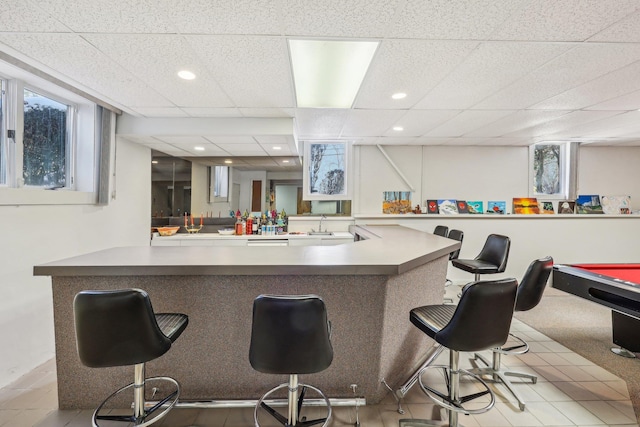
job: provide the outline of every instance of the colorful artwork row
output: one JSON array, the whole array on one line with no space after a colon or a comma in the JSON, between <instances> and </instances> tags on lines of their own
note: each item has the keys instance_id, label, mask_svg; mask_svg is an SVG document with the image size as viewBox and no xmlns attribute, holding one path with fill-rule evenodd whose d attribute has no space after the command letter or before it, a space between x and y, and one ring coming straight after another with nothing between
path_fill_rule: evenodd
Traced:
<instances>
[{"instance_id":1,"label":"colorful artwork row","mask_svg":"<svg viewBox=\"0 0 640 427\"><path fill-rule=\"evenodd\" d=\"M535 198L512 198L511 214L566 214L632 214L630 196L579 195L576 200L544 201L539 201ZM406 213L445 214L507 214L507 201L487 201L486 208L483 201L470 201L454 199L427 199L423 208L419 205L412 209L411 192L405 191L388 191L383 193L383 213L393 214Z\"/></svg>"}]
</instances>

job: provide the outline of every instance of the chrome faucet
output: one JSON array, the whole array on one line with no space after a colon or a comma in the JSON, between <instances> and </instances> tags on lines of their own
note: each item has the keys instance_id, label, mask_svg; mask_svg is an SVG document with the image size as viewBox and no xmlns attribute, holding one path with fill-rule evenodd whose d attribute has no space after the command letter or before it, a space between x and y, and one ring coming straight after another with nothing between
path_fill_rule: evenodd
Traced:
<instances>
[{"instance_id":1,"label":"chrome faucet","mask_svg":"<svg viewBox=\"0 0 640 427\"><path fill-rule=\"evenodd\" d=\"M323 232L322 227L322 223L323 219L326 219L326 217L323 213L323 215L321 215L319 223L319 230L317 231L322 232Z\"/></svg>"}]
</instances>

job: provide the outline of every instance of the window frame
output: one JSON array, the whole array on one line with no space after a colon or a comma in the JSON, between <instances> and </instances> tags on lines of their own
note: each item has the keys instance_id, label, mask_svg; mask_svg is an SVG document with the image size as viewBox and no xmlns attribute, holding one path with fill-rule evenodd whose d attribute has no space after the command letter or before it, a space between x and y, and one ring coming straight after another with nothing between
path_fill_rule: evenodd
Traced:
<instances>
[{"instance_id":1,"label":"window frame","mask_svg":"<svg viewBox=\"0 0 640 427\"><path fill-rule=\"evenodd\" d=\"M78 204L95 205L98 199L99 171L100 164L99 117L100 111L96 103L55 83L7 62L0 61L0 80L5 81L5 112L2 133L5 138L6 170L5 184L0 184L0 205L69 205ZM25 86L28 90L75 108L74 112L66 117L72 121L67 130L71 133L67 139L68 159L67 186L53 191L45 187L24 185L23 172L23 146L24 116L23 96ZM7 137L7 133L12 130L16 133L13 142Z\"/></svg>"},{"instance_id":2,"label":"window frame","mask_svg":"<svg viewBox=\"0 0 640 427\"><path fill-rule=\"evenodd\" d=\"M572 161L574 156L573 150L571 148L571 142L567 141L542 141L529 146L529 197L534 197L539 199L558 200L567 199L572 192L572 186L576 184L571 180L573 165ZM538 147L552 145L560 146L559 173L560 187L558 192L552 194L540 193L535 190L535 152Z\"/></svg>"},{"instance_id":3,"label":"window frame","mask_svg":"<svg viewBox=\"0 0 640 427\"><path fill-rule=\"evenodd\" d=\"M38 95L67 106L66 122L65 149L65 187L55 188L57 190L76 191L75 167L77 154L76 140L77 130L76 124L77 122L77 105L59 96L51 94L44 90L28 85L23 85L21 92L23 96L20 100L24 102L24 92L29 91ZM21 142L22 148L22 158L19 162L16 157L16 166L20 164L19 170L23 172L24 164L24 135ZM25 188L46 189L50 189L50 187L24 184L24 175L18 178ZM23 128L24 130L24 108L21 109Z\"/></svg>"},{"instance_id":4,"label":"window frame","mask_svg":"<svg viewBox=\"0 0 640 427\"><path fill-rule=\"evenodd\" d=\"M230 198L231 187L232 167L224 165L216 165L208 167L209 179L209 203L222 203L229 202ZM216 168L226 168L227 172L227 177L226 196L216 196L216 188L218 187L218 183L216 177Z\"/></svg>"},{"instance_id":5,"label":"window frame","mask_svg":"<svg viewBox=\"0 0 640 427\"><path fill-rule=\"evenodd\" d=\"M314 201L318 200L327 201L352 200L352 188L351 175L352 167L351 163L353 146L351 142L343 141L322 140L320 141L304 141L303 171L303 200L308 201ZM311 150L312 145L343 145L344 151L342 160L344 185L344 192L336 194L331 194L311 191L310 172Z\"/></svg>"}]
</instances>

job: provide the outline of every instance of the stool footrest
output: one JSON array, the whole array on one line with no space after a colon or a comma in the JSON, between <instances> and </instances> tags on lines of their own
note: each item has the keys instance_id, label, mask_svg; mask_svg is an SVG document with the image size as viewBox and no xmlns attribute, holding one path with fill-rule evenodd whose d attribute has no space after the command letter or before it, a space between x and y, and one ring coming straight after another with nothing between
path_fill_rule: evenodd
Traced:
<instances>
[{"instance_id":1,"label":"stool footrest","mask_svg":"<svg viewBox=\"0 0 640 427\"><path fill-rule=\"evenodd\" d=\"M295 413L295 424L289 418L280 413L266 403L265 399L278 390L282 389L286 389L290 390L290 383L284 383L275 387L263 395L258 401L255 407L254 414L254 422L256 427L260 426L258 419L258 412L261 407L267 412L277 421L284 426L288 427L294 424L297 427L307 427L319 424L326 426L331 419L332 413L331 405L329 399L317 388L308 384L298 383L298 387L301 391L295 403L297 407ZM319 394L326 404L327 410L327 416L322 418L307 420L306 417L300 417L300 412L305 402L306 389L312 390ZM292 414L291 409L288 414Z\"/></svg>"},{"instance_id":2,"label":"stool footrest","mask_svg":"<svg viewBox=\"0 0 640 427\"><path fill-rule=\"evenodd\" d=\"M143 427L148 426L160 420L166 416L171 408L177 403L180 392L180 387L177 381L169 377L151 377L145 379L145 383L150 382L159 381L168 382L173 385L176 389L167 396L154 405L147 409L143 401L144 413L143 417L136 417L135 414L129 415L101 415L100 412L107 402L124 391L140 385L141 384L131 383L114 392L101 403L94 412L92 418L92 423L93 427L100 427L97 421L113 421L133 423L138 427ZM156 413L158 409L163 409L156 416L151 419L147 420L147 418Z\"/></svg>"},{"instance_id":3,"label":"stool footrest","mask_svg":"<svg viewBox=\"0 0 640 427\"><path fill-rule=\"evenodd\" d=\"M429 369L442 369L444 374L447 387L447 392L446 394L426 385L420 374L419 381L420 387L426 395L439 405L447 409L465 414L478 414L486 412L494 406L495 402L495 396L485 381L479 376L469 371L461 369L457 371L460 375L466 375L476 380L483 386L485 390L480 392L458 397L456 400L451 399L450 394L450 367L446 365L432 365L426 367L422 373L426 372ZM463 404L486 395L490 395L490 401L485 407L474 409L463 408Z\"/></svg>"}]
</instances>

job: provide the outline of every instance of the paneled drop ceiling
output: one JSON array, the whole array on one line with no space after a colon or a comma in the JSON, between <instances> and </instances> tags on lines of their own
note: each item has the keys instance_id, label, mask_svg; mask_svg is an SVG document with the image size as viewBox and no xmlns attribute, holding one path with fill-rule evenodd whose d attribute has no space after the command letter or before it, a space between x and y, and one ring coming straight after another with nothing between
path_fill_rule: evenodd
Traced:
<instances>
[{"instance_id":1,"label":"paneled drop ceiling","mask_svg":"<svg viewBox=\"0 0 640 427\"><path fill-rule=\"evenodd\" d=\"M211 157L240 156L248 158L297 156L294 133L300 141L336 139L362 144L521 146L547 140L569 140L602 145L640 145L640 0L135 0L3 0L0 12L0 51L81 89L137 119L238 118L294 119L290 136L268 137L247 131L245 135L190 133L127 135L137 143L180 157ZM287 42L289 38L376 40L381 42L352 109L297 109ZM180 69L190 69L198 78L188 82L177 77ZM404 91L408 97L393 101L391 94ZM205 151L193 152L194 145L204 145ZM283 145L276 155L273 145Z\"/></svg>"}]
</instances>

